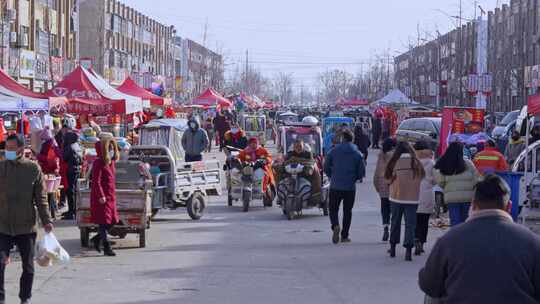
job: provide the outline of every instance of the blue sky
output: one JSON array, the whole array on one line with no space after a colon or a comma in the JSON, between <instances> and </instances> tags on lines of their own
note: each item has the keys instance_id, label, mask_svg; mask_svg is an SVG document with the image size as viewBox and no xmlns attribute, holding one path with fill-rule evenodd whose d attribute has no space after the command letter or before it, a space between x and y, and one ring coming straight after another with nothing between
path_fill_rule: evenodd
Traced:
<instances>
[{"instance_id":1,"label":"blue sky","mask_svg":"<svg viewBox=\"0 0 540 304\"><path fill-rule=\"evenodd\" d=\"M294 73L297 83L305 83L308 87L319 72L333 68L342 68L356 72L366 67L375 54L388 53L392 56L405 49L409 40L416 41L418 27L424 39L434 34L437 29L442 33L452 28L455 21L446 15L457 15L459 11L459 0L291 0L253 1L239 0L190 0L186 1L170 0L121 0L125 3L164 23L175 25L180 35L202 43L205 26L207 24L207 36L206 45L213 49L217 49L224 53L228 70L243 62L246 49L250 51L250 59L265 75L272 76L281 71ZM474 18L476 2L487 10L508 1L496 0L462 0L463 16L467 18Z\"/></svg>"}]
</instances>

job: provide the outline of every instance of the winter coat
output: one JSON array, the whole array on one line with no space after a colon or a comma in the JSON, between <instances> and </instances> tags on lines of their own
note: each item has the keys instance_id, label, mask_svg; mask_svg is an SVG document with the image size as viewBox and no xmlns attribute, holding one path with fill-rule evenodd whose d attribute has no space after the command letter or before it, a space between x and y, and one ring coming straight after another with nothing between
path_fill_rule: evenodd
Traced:
<instances>
[{"instance_id":1,"label":"winter coat","mask_svg":"<svg viewBox=\"0 0 540 304\"><path fill-rule=\"evenodd\" d=\"M248 140L244 132L245 131L239 130L239 132L235 134L234 135L231 131L227 131L224 136L225 146L230 146L239 149L244 149L246 148L248 144Z\"/></svg>"},{"instance_id":2,"label":"winter coat","mask_svg":"<svg viewBox=\"0 0 540 304\"><path fill-rule=\"evenodd\" d=\"M365 134L361 127L356 127L355 130L355 136L354 141L360 152L362 153L364 157L368 154L368 150L371 144L369 137L367 134Z\"/></svg>"},{"instance_id":3,"label":"winter coat","mask_svg":"<svg viewBox=\"0 0 540 304\"><path fill-rule=\"evenodd\" d=\"M465 171L456 175L443 175L439 170L435 170L436 183L443 189L444 195L444 199L446 203L471 203L474 193L474 187L479 180L480 176L473 163L469 160L465 159L466 167Z\"/></svg>"},{"instance_id":4,"label":"winter coat","mask_svg":"<svg viewBox=\"0 0 540 304\"><path fill-rule=\"evenodd\" d=\"M437 241L424 267L419 274L419 285L422 291L434 298L443 298L443 303L451 304L455 303L466 304L504 304L509 303L532 304L540 302L540 260L538 253L540 249L540 238L528 229L521 225L513 223L512 218L502 210L485 210L478 212L474 212L467 222L451 229Z\"/></svg>"},{"instance_id":5,"label":"winter coat","mask_svg":"<svg viewBox=\"0 0 540 304\"><path fill-rule=\"evenodd\" d=\"M91 221L95 224L116 224L119 220L116 203L115 172L115 163L118 159L119 155L119 151L115 141L107 138L95 144L97 154L97 158L93 163L91 177L91 195L90 199L91 205ZM111 159L109 153L110 149L115 151L115 156ZM100 201L101 198L106 198L106 203L102 204Z\"/></svg>"},{"instance_id":6,"label":"winter coat","mask_svg":"<svg viewBox=\"0 0 540 304\"><path fill-rule=\"evenodd\" d=\"M376 190L381 198L389 198L389 186L388 182L384 177L387 164L390 158L391 158L392 152L385 153L382 151L380 151L377 161L376 166L374 173L373 180L374 186Z\"/></svg>"},{"instance_id":7,"label":"winter coat","mask_svg":"<svg viewBox=\"0 0 540 304\"><path fill-rule=\"evenodd\" d=\"M223 136L225 133L226 132L230 130L230 123L226 116L218 114L214 119L214 128L219 135L220 133L220 136Z\"/></svg>"},{"instance_id":8,"label":"winter coat","mask_svg":"<svg viewBox=\"0 0 540 304\"><path fill-rule=\"evenodd\" d=\"M523 150L525 149L526 145L523 139L519 138L521 139L515 140L511 139L508 144L505 151L505 156L507 161L510 166L513 165Z\"/></svg>"},{"instance_id":9,"label":"winter coat","mask_svg":"<svg viewBox=\"0 0 540 304\"><path fill-rule=\"evenodd\" d=\"M330 189L341 191L356 191L356 180L362 180L365 176L365 164L363 156L355 145L349 142L345 142L338 145L327 154L324 164L324 171L330 178Z\"/></svg>"},{"instance_id":10,"label":"winter coat","mask_svg":"<svg viewBox=\"0 0 540 304\"><path fill-rule=\"evenodd\" d=\"M435 198L434 194L433 187L436 183L434 173L434 167L433 152L430 150L420 150L422 151L417 151L417 155L424 168L425 174L420 185L420 191L419 204L418 208L417 213L424 214L432 214L434 210L434 204Z\"/></svg>"},{"instance_id":11,"label":"winter coat","mask_svg":"<svg viewBox=\"0 0 540 304\"><path fill-rule=\"evenodd\" d=\"M193 119L189 121L189 125L194 122L196 125L195 129L191 129L191 127L183 133L181 142L186 155L194 156L201 155L207 148L209 144L208 136L205 130L199 127L199 123Z\"/></svg>"},{"instance_id":12,"label":"winter coat","mask_svg":"<svg viewBox=\"0 0 540 304\"><path fill-rule=\"evenodd\" d=\"M60 166L60 162L62 157L62 153L58 146L55 145L54 139L52 139L47 141L42 145L40 153L36 157L44 175L55 175L59 174Z\"/></svg>"},{"instance_id":13,"label":"winter coat","mask_svg":"<svg viewBox=\"0 0 540 304\"><path fill-rule=\"evenodd\" d=\"M38 224L36 210L43 225L51 223L46 189L42 172L38 164L24 158L20 158L15 161L10 161L6 160L0 161L0 234L10 235L13 236L33 233L37 232Z\"/></svg>"},{"instance_id":14,"label":"winter coat","mask_svg":"<svg viewBox=\"0 0 540 304\"><path fill-rule=\"evenodd\" d=\"M63 159L67 165L67 170L68 174L71 173L76 173L76 174L80 173L80 168L82 164L83 159L82 158L82 149L79 143L79 137L77 133L73 132L69 132L65 134L64 139Z\"/></svg>"},{"instance_id":15,"label":"winter coat","mask_svg":"<svg viewBox=\"0 0 540 304\"><path fill-rule=\"evenodd\" d=\"M412 155L404 153L401 156L394 166L392 177L389 181L390 185L390 194L389 199L393 202L403 204L419 204L420 192L420 185L424 177L420 175L415 175L411 163Z\"/></svg>"},{"instance_id":16,"label":"winter coat","mask_svg":"<svg viewBox=\"0 0 540 304\"><path fill-rule=\"evenodd\" d=\"M474 159L474 163L479 172L483 174L492 173L498 171L508 171L508 165L503 155L495 148L486 147L485 149L477 154Z\"/></svg>"},{"instance_id":17,"label":"winter coat","mask_svg":"<svg viewBox=\"0 0 540 304\"><path fill-rule=\"evenodd\" d=\"M263 169L265 172L265 176L263 182L263 190L265 193L270 185L275 186L275 181L272 168L272 157L270 153L263 147L258 148L254 151L248 147L239 153L238 157L242 162L251 161L256 161L262 159L266 161L266 163ZM252 158L252 155L255 156L255 159Z\"/></svg>"}]
</instances>

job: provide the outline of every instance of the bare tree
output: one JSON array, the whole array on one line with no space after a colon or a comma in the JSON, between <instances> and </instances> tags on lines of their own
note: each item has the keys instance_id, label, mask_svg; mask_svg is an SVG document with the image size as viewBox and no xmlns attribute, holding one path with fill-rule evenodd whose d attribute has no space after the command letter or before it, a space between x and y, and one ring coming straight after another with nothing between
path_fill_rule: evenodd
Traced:
<instances>
[{"instance_id":1,"label":"bare tree","mask_svg":"<svg viewBox=\"0 0 540 304\"><path fill-rule=\"evenodd\" d=\"M254 67L250 65L249 68L241 67L236 66L236 68L228 80L226 84L226 88L225 90L227 94L234 94L238 93L243 92L249 95L266 96L272 96L273 92L272 84L270 80L264 76L259 70Z\"/></svg>"},{"instance_id":2,"label":"bare tree","mask_svg":"<svg viewBox=\"0 0 540 304\"><path fill-rule=\"evenodd\" d=\"M280 101L282 106L288 104L292 101L293 97L293 89L294 79L292 73L287 73L281 72L277 74L274 80L274 88Z\"/></svg>"},{"instance_id":3,"label":"bare tree","mask_svg":"<svg viewBox=\"0 0 540 304\"><path fill-rule=\"evenodd\" d=\"M340 97L348 97L349 90L353 82L353 75L346 71L342 70L335 69L320 74L318 78L320 84L322 88L322 93L327 102L333 102L337 101Z\"/></svg>"}]
</instances>

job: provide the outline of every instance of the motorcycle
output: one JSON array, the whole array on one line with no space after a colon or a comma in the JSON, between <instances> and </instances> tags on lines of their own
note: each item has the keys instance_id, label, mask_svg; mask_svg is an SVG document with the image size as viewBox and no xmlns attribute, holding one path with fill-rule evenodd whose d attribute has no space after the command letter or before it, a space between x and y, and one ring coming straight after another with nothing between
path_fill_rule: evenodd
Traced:
<instances>
[{"instance_id":1,"label":"motorcycle","mask_svg":"<svg viewBox=\"0 0 540 304\"><path fill-rule=\"evenodd\" d=\"M263 182L265 174L264 170L265 160L247 161L242 162L237 156L238 155L237 150L231 147L227 147L228 149L237 152L231 152L228 158L227 164L228 190L228 205L232 206L234 201L242 200L243 212L248 212L252 201L255 200L262 200L264 207L272 207L272 196L263 192Z\"/></svg>"},{"instance_id":2,"label":"motorcycle","mask_svg":"<svg viewBox=\"0 0 540 304\"><path fill-rule=\"evenodd\" d=\"M311 196L312 186L309 180L301 176L305 169L305 165L294 163L285 166L284 170L289 176L280 182L278 186L278 202L281 206L284 215L286 215L288 220L291 220L298 216L301 216L303 209L308 209L318 207L322 209L325 216L328 216L328 207L326 204L327 199L323 199L321 203L316 203L311 200Z\"/></svg>"}]
</instances>

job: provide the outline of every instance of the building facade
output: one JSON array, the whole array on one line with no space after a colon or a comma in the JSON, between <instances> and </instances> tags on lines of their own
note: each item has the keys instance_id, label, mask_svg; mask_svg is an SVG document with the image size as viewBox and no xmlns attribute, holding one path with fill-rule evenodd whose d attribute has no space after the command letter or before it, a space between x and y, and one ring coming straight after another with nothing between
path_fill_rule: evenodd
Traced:
<instances>
[{"instance_id":1,"label":"building facade","mask_svg":"<svg viewBox=\"0 0 540 304\"><path fill-rule=\"evenodd\" d=\"M512 0L487 14L487 72L490 78L489 84L490 88L487 94L487 110L492 111L510 111L525 105L529 96L540 92L540 0ZM426 80L435 82L437 87L441 88L440 93L441 105L455 105L474 106L474 96L469 93L470 85L469 76L476 73L477 46L476 42L478 33L475 20L462 27L415 48L395 58L396 72L396 85L414 99L426 103L435 103L434 91L426 95ZM427 53L440 53L440 60L429 60L425 62L423 58L431 58ZM439 78L429 71L440 70Z\"/></svg>"},{"instance_id":2,"label":"building facade","mask_svg":"<svg viewBox=\"0 0 540 304\"><path fill-rule=\"evenodd\" d=\"M54 83L60 81L68 70L74 67L79 55L78 43L79 35L79 0L0 0L0 20L1 24L0 41L2 46L0 50L0 66L21 84L37 92L43 92L52 87Z\"/></svg>"},{"instance_id":3,"label":"building facade","mask_svg":"<svg viewBox=\"0 0 540 304\"><path fill-rule=\"evenodd\" d=\"M80 44L80 52L81 60L86 60L91 63L93 68L112 84L119 85L130 75L138 84L146 88L150 88L157 84L162 84L166 91L164 95L173 96L175 89L175 79L174 38L176 31L174 26L165 25L115 0L86 0L80 3L80 27L81 31Z\"/></svg>"},{"instance_id":4,"label":"building facade","mask_svg":"<svg viewBox=\"0 0 540 304\"><path fill-rule=\"evenodd\" d=\"M223 56L190 39L182 39L181 46L182 44L181 76L183 80L183 85L182 100L189 100L203 92L207 88L211 87L219 91L223 90L224 82L224 71Z\"/></svg>"}]
</instances>

